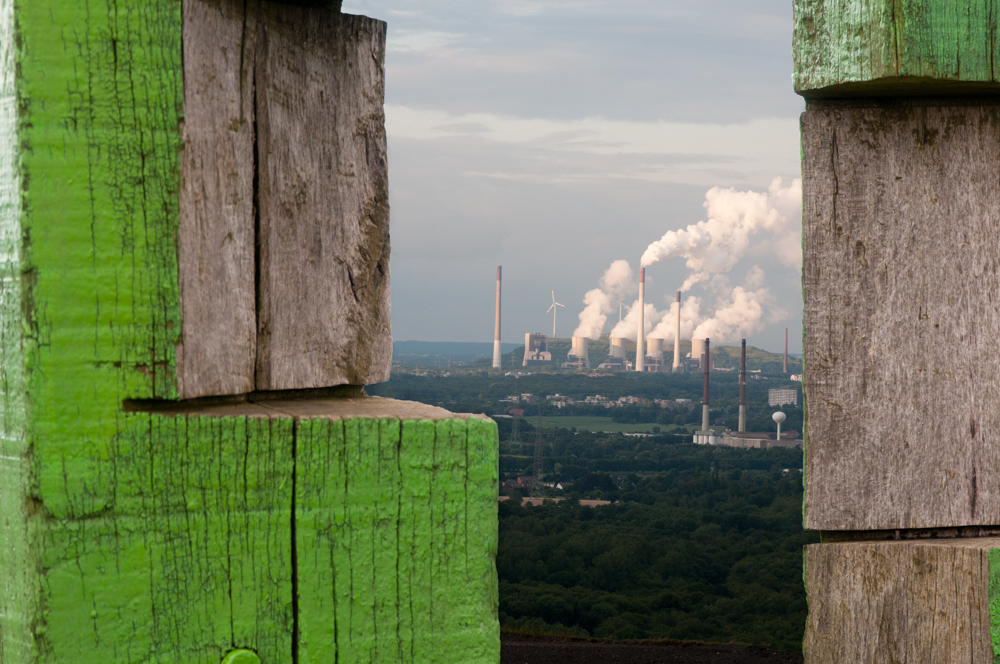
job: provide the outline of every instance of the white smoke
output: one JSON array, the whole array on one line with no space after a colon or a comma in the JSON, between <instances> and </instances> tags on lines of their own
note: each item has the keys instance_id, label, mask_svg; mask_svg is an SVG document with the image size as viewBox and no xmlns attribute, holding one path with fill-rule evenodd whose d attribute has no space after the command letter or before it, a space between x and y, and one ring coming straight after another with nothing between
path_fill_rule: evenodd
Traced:
<instances>
[{"instance_id":1,"label":"white smoke","mask_svg":"<svg viewBox=\"0 0 1000 664\"><path fill-rule=\"evenodd\" d=\"M801 180L795 179L785 187L781 178L775 178L765 193L714 187L706 193L704 206L709 218L682 229L669 231L647 248L640 261L643 267L671 257L683 257L690 272L680 288L685 293L698 284L714 297L715 311L711 316L700 313L708 302L695 296L685 297L681 310L681 338L710 338L715 343L733 342L787 316L764 285L765 273L757 264L748 271L742 286L733 287L727 275L737 263L749 253L764 255L787 267L801 268ZM636 290L635 274L626 260L616 260L600 280L600 288L589 291L584 298L585 307L574 335L597 339L601 334L618 299ZM678 305L672 300L667 310L660 312L648 301L644 307L644 336L674 341ZM625 318L613 327L611 336L635 340L637 336L637 299Z\"/></svg>"},{"instance_id":2,"label":"white smoke","mask_svg":"<svg viewBox=\"0 0 1000 664\"><path fill-rule=\"evenodd\" d=\"M580 324L573 333L573 336L586 337L593 340L598 339L602 333L606 324L608 315L613 309L617 300L621 297L629 294L636 289L634 272L627 260L619 260L613 261L599 281L600 288L588 291L584 298L585 309L579 314Z\"/></svg>"},{"instance_id":3,"label":"white smoke","mask_svg":"<svg viewBox=\"0 0 1000 664\"><path fill-rule=\"evenodd\" d=\"M715 187L707 192L704 204L709 219L690 225L685 229L669 231L647 248L641 259L641 266L647 266L671 257L687 258L687 267L695 273L707 272L714 273L727 272L741 259L750 247L751 237L765 231L774 235L771 244L775 255L783 264L793 267L801 267L801 179L795 179L786 187L782 187L782 178L775 178L766 193Z\"/></svg>"},{"instance_id":4,"label":"white smoke","mask_svg":"<svg viewBox=\"0 0 1000 664\"><path fill-rule=\"evenodd\" d=\"M704 319L700 312L701 300L697 295L682 299L681 310L681 338L691 338L694 330ZM647 336L651 338L661 338L672 343L675 336L677 313L677 302L673 301L670 305L669 309L664 312L658 324Z\"/></svg>"},{"instance_id":5,"label":"white smoke","mask_svg":"<svg viewBox=\"0 0 1000 664\"><path fill-rule=\"evenodd\" d=\"M619 337L635 341L637 337L638 323L639 303L637 298L633 303L627 315L619 323L615 325L610 334L611 337ZM643 306L644 315L643 322L644 332L644 336L647 336L662 318L663 312L657 311L654 304L648 302Z\"/></svg>"},{"instance_id":6,"label":"white smoke","mask_svg":"<svg viewBox=\"0 0 1000 664\"><path fill-rule=\"evenodd\" d=\"M768 289L749 290L741 286L733 288L727 301L721 303L716 310L714 316L701 322L692 332L692 338L710 338L713 343L719 343L736 341L760 330L765 326L765 307L771 304L771 295Z\"/></svg>"}]
</instances>

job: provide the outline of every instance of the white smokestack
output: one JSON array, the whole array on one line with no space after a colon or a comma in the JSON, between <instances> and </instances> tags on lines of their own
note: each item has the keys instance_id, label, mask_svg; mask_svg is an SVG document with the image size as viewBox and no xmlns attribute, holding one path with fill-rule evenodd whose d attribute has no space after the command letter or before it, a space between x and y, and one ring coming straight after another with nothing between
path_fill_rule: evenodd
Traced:
<instances>
[{"instance_id":1,"label":"white smokestack","mask_svg":"<svg viewBox=\"0 0 1000 664\"><path fill-rule=\"evenodd\" d=\"M638 316L637 337L635 371L639 372L644 371L644 314L644 273L645 267L640 268L639 287L639 305Z\"/></svg>"},{"instance_id":2,"label":"white smokestack","mask_svg":"<svg viewBox=\"0 0 1000 664\"><path fill-rule=\"evenodd\" d=\"M677 307L676 328L674 342L674 355L672 369L673 372L680 372L680 346L681 324L681 291L677 290Z\"/></svg>"},{"instance_id":3,"label":"white smokestack","mask_svg":"<svg viewBox=\"0 0 1000 664\"><path fill-rule=\"evenodd\" d=\"M496 290L495 317L495 332L493 362L493 367L497 369L501 368L502 359L501 338L501 288L502 266L497 265Z\"/></svg>"}]
</instances>

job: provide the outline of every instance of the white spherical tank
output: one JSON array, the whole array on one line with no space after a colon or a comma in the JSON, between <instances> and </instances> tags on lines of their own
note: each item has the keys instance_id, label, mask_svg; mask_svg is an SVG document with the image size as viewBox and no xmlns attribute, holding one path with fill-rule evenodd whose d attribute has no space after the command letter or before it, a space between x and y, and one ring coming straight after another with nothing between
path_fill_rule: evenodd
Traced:
<instances>
[{"instance_id":1,"label":"white spherical tank","mask_svg":"<svg viewBox=\"0 0 1000 664\"><path fill-rule=\"evenodd\" d=\"M779 411L772 414L772 419L779 425L786 421L787 418L784 412Z\"/></svg>"}]
</instances>

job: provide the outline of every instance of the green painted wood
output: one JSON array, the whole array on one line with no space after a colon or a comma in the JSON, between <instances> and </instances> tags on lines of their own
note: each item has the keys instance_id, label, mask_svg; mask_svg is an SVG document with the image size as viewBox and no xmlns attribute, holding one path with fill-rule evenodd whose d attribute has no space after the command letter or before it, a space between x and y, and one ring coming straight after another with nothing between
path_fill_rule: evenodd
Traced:
<instances>
[{"instance_id":1,"label":"green painted wood","mask_svg":"<svg viewBox=\"0 0 1000 664\"><path fill-rule=\"evenodd\" d=\"M990 624L989 626L993 653L995 662L1000 662L1000 549L991 549L988 553L989 583L988 594Z\"/></svg>"},{"instance_id":2,"label":"green painted wood","mask_svg":"<svg viewBox=\"0 0 1000 664\"><path fill-rule=\"evenodd\" d=\"M481 419L404 420L363 418L351 420L310 419L299 422L296 447L296 539L298 551L299 659L302 663L335 661L379 662L497 662L499 657L495 560L496 540L497 450L495 423Z\"/></svg>"},{"instance_id":3,"label":"green painted wood","mask_svg":"<svg viewBox=\"0 0 1000 664\"><path fill-rule=\"evenodd\" d=\"M904 94L940 94L1000 91L996 59L998 46L996 33L998 8L995 0L794 0L794 88L805 96L842 96Z\"/></svg>"},{"instance_id":4,"label":"green painted wood","mask_svg":"<svg viewBox=\"0 0 1000 664\"><path fill-rule=\"evenodd\" d=\"M269 406L232 407L228 412L178 414L124 413L125 399L176 399L176 346L180 335L177 251L180 127L182 116L181 0L0 0L0 664L53 664L59 662L216 664L236 649L251 651L265 664L301 661L440 661L498 661L499 649L495 568L497 462L494 424L442 414L327 418L304 416Z\"/></svg>"},{"instance_id":5,"label":"green painted wood","mask_svg":"<svg viewBox=\"0 0 1000 664\"><path fill-rule=\"evenodd\" d=\"M39 661L133 662L144 661L216 663L235 645L255 650L265 663L290 661L292 651L291 532L292 482L292 421L288 419L177 417L133 414L110 451L110 465L100 470L117 474L115 501L104 511L83 519L47 519L42 531L39 573L44 577Z\"/></svg>"}]
</instances>

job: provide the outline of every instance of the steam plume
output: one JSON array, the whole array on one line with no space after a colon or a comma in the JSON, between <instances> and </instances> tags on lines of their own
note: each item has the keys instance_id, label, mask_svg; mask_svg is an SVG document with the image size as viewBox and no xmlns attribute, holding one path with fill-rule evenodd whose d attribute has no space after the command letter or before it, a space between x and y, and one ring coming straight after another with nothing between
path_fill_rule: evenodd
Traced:
<instances>
[{"instance_id":1,"label":"steam plume","mask_svg":"<svg viewBox=\"0 0 1000 664\"><path fill-rule=\"evenodd\" d=\"M750 247L751 237L763 231L771 232L777 237L771 243L780 261L791 267L801 267L801 246L799 225L801 205L801 179L795 179L786 187L782 187L782 178L775 178L766 193L715 187L707 191L705 203L708 219L678 230L670 230L647 248L641 259L641 266L647 266L671 257L683 257L687 259L687 267L695 273L708 272L714 273L727 272L740 260Z\"/></svg>"}]
</instances>

